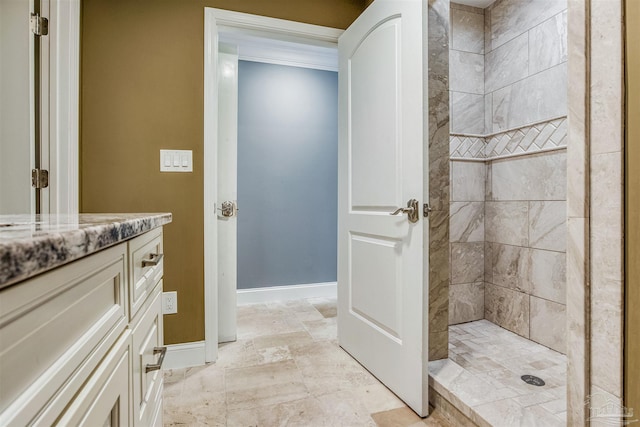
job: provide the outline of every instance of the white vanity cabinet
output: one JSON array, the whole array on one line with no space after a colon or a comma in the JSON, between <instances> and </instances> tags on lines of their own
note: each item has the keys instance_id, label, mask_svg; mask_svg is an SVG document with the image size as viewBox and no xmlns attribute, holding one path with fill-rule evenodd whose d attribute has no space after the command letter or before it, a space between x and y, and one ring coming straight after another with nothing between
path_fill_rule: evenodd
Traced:
<instances>
[{"instance_id":1,"label":"white vanity cabinet","mask_svg":"<svg viewBox=\"0 0 640 427\"><path fill-rule=\"evenodd\" d=\"M162 252L162 228L158 227L131 239L0 290L0 426L47 425L84 426L135 426L162 425L162 363L164 356L161 302L163 269Z\"/></svg>"}]
</instances>

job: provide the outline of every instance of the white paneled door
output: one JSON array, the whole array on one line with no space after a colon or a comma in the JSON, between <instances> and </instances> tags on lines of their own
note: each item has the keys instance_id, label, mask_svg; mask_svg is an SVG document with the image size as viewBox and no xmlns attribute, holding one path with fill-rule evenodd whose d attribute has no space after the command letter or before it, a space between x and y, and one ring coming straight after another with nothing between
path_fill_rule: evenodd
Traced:
<instances>
[{"instance_id":1,"label":"white paneled door","mask_svg":"<svg viewBox=\"0 0 640 427\"><path fill-rule=\"evenodd\" d=\"M422 417L428 414L427 327L427 283L422 270L428 252L423 246L424 230L428 225L421 212L422 203L415 202L414 211L396 212L412 199L422 200L423 192L423 163L427 164L423 144L422 2L414 0L375 0L339 39L339 169L338 330L340 345Z\"/></svg>"},{"instance_id":2,"label":"white paneled door","mask_svg":"<svg viewBox=\"0 0 640 427\"><path fill-rule=\"evenodd\" d=\"M236 341L237 327L236 313L237 297L236 291L237 285L237 129L238 93L238 53L227 53L220 51L218 57L218 120L217 173L217 194L216 211L218 239L217 275L218 285L218 298L220 302L218 313L218 342Z\"/></svg>"}]
</instances>

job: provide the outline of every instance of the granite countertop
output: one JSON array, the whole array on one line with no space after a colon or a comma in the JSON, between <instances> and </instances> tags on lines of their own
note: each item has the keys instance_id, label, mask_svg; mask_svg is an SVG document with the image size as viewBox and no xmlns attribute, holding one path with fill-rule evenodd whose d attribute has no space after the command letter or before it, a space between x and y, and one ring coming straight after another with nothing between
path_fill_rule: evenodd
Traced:
<instances>
[{"instance_id":1,"label":"granite countertop","mask_svg":"<svg viewBox=\"0 0 640 427\"><path fill-rule=\"evenodd\" d=\"M41 273L78 259L171 222L173 216L169 213L125 213L119 214L40 215L0 215L0 289Z\"/></svg>"}]
</instances>

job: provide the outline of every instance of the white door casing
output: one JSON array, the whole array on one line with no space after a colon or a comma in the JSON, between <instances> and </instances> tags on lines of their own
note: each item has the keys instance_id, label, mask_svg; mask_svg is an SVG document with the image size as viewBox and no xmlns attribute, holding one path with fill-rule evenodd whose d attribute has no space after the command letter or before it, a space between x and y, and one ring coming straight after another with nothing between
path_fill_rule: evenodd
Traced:
<instances>
[{"instance_id":1,"label":"white door casing","mask_svg":"<svg viewBox=\"0 0 640 427\"><path fill-rule=\"evenodd\" d=\"M407 0L375 0L339 39L339 123L338 286L338 333L340 345L421 416L428 415L427 325L426 284L423 280L423 265L427 251L423 248L423 228L429 224L420 217L417 223L410 223L407 214L389 215L399 207L406 207L409 199L419 199L423 194L423 160L426 165L423 142L422 2Z\"/></svg>"},{"instance_id":2,"label":"white door casing","mask_svg":"<svg viewBox=\"0 0 640 427\"><path fill-rule=\"evenodd\" d=\"M49 171L49 186L40 190L41 213L62 214L77 214L79 210L79 137L80 11L80 0L41 0L41 14L49 19L49 34L41 38L40 112L41 116L40 135L40 168Z\"/></svg>"},{"instance_id":3,"label":"white door casing","mask_svg":"<svg viewBox=\"0 0 640 427\"><path fill-rule=\"evenodd\" d=\"M217 179L218 109L218 31L215 13L212 9L205 8L204 63L205 68L204 77L204 142L203 146L204 204L204 266L205 344L205 362L213 362L217 359L218 351L218 332L219 322L218 315L219 305L217 271L218 258L216 205L217 201Z\"/></svg>"},{"instance_id":4,"label":"white door casing","mask_svg":"<svg viewBox=\"0 0 640 427\"><path fill-rule=\"evenodd\" d=\"M303 43L318 47L335 47L342 30L314 25L212 8L205 8L204 79L204 197L204 254L205 334L205 362L214 362L217 357L220 327L219 311L221 306L235 303L229 292L219 292L219 248L218 244L219 226L216 210L216 204L221 198L218 194L218 138L219 111L218 98L218 65L220 32L228 34L256 36L286 42ZM309 60L300 61L300 57L296 57L299 67ZM291 62L292 58L287 58L286 62Z\"/></svg>"},{"instance_id":5,"label":"white door casing","mask_svg":"<svg viewBox=\"0 0 640 427\"><path fill-rule=\"evenodd\" d=\"M48 191L48 213L67 214L77 214L79 210L79 118L80 60L80 14L81 0L48 0L49 18L49 59L48 135L49 152L47 161L50 172L50 185Z\"/></svg>"}]
</instances>

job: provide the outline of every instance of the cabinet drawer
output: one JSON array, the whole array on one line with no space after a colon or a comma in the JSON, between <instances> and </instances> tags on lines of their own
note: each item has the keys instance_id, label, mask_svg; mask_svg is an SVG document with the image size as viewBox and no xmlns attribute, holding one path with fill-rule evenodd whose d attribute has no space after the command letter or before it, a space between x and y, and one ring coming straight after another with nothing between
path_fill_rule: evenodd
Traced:
<instances>
[{"instance_id":1,"label":"cabinet drawer","mask_svg":"<svg viewBox=\"0 0 640 427\"><path fill-rule=\"evenodd\" d=\"M60 419L57 425L64 426L124 426L129 425L129 397L130 387L129 378L131 342L130 332L126 331L118 341L89 379Z\"/></svg>"},{"instance_id":2,"label":"cabinet drawer","mask_svg":"<svg viewBox=\"0 0 640 427\"><path fill-rule=\"evenodd\" d=\"M163 377L161 368L147 372L147 368L160 362L161 354L154 353L154 349L162 346L163 340L163 332L161 304L161 297L162 281L154 290L152 297L152 302L148 307L133 330L132 348L133 356L133 409L134 425L146 426L152 423L157 411L158 405L162 405L162 385Z\"/></svg>"},{"instance_id":3,"label":"cabinet drawer","mask_svg":"<svg viewBox=\"0 0 640 427\"><path fill-rule=\"evenodd\" d=\"M130 318L132 319L144 303L155 286L163 275L163 248L162 229L158 228L129 241L129 263L130 267L129 271L130 289L129 302L130 300Z\"/></svg>"},{"instance_id":4,"label":"cabinet drawer","mask_svg":"<svg viewBox=\"0 0 640 427\"><path fill-rule=\"evenodd\" d=\"M30 423L34 414L38 413L52 400L70 399L75 392L69 388L70 382L79 387L96 367L100 359L95 358L95 353L111 347L125 329L127 324L126 263L126 243L95 254L75 263L67 265L0 292L0 396L0 425L22 425Z\"/></svg>"}]
</instances>

